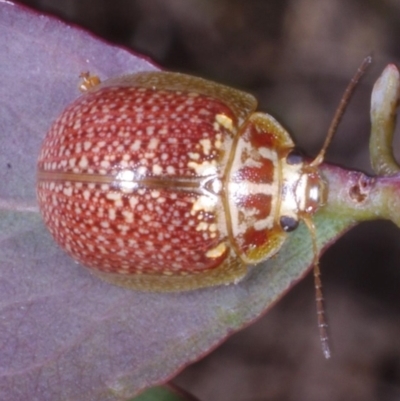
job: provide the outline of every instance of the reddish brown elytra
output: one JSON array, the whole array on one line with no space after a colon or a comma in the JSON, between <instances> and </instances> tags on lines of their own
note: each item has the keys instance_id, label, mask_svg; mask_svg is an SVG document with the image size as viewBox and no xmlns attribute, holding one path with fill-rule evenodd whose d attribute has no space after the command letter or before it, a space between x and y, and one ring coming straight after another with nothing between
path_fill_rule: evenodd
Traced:
<instances>
[{"instance_id":1,"label":"reddish brown elytra","mask_svg":"<svg viewBox=\"0 0 400 401\"><path fill-rule=\"evenodd\" d=\"M301 220L310 228L314 250L314 266L320 334L325 355L329 356L319 272L315 229L311 217L324 202L326 187L318 168L351 92L366 66L366 61L353 80L341 103L320 155L311 164L293 152L294 144L285 129L270 115L256 112L257 103L254 97L246 93L196 77L168 72L144 72L108 80L99 84L96 78L84 73L82 88L88 91L67 108L51 127L43 143L38 162L37 191L40 209L46 224L58 244L74 258L103 279L117 285L148 291L181 291L222 284L236 283L245 276L248 266L264 261L277 253L287 236L287 232L295 229Z\"/></svg>"}]
</instances>

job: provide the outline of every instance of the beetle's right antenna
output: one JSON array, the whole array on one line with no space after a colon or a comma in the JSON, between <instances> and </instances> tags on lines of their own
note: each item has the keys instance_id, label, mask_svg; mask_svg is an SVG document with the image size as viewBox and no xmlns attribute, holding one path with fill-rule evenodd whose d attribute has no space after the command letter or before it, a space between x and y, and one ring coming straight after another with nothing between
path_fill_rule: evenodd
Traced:
<instances>
[{"instance_id":1,"label":"beetle's right antenna","mask_svg":"<svg viewBox=\"0 0 400 401\"><path fill-rule=\"evenodd\" d=\"M314 255L313 260L313 269L314 281L317 316L317 321L321 345L323 353L326 359L329 359L331 356L331 351L329 343L328 326L326 319L325 313L324 300L322 286L320 269L319 262L318 250L316 238L316 231L315 226L311 218L307 217L303 218L303 220L310 232L313 248Z\"/></svg>"}]
</instances>

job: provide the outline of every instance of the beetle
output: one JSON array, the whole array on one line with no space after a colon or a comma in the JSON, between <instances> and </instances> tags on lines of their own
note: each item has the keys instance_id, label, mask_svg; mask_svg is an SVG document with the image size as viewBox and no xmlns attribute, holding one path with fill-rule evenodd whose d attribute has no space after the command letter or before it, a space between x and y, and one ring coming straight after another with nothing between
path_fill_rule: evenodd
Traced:
<instances>
[{"instance_id":1,"label":"beetle","mask_svg":"<svg viewBox=\"0 0 400 401\"><path fill-rule=\"evenodd\" d=\"M247 267L267 259L277 252L286 238L286 233L296 228L301 218L313 214L324 201L325 185L316 168L310 167L294 149L294 144L286 130L271 115L256 112L257 101L249 94L195 77L171 72L144 72L109 80L94 86L64 111L51 128L44 141L38 163L38 200L46 223L57 242L81 263L99 271L102 276L136 288L161 291L189 289L238 281L247 273Z\"/></svg>"},{"instance_id":2,"label":"beetle","mask_svg":"<svg viewBox=\"0 0 400 401\"><path fill-rule=\"evenodd\" d=\"M321 340L328 351L325 321L323 317L322 297L313 214L324 204L328 188L318 168L352 91L365 68L364 63L351 82L339 107L321 151L312 162L299 155L287 131L269 114L257 112L257 100L250 94L200 78L178 73L156 71L138 73L110 79L101 83L96 76L83 75L85 93L66 108L47 133L38 158L37 191L39 206L45 222L56 242L71 256L101 278L111 283L143 291L181 291L223 284L237 283L246 275L248 266L259 264L277 253L291 231L303 220L310 230L314 249L314 273Z\"/></svg>"}]
</instances>

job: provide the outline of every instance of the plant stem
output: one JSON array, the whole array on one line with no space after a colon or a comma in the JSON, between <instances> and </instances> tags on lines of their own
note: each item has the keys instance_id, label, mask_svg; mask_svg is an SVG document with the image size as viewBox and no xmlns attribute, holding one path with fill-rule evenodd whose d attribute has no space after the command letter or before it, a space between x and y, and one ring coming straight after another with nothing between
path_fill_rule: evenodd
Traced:
<instances>
[{"instance_id":1,"label":"plant stem","mask_svg":"<svg viewBox=\"0 0 400 401\"><path fill-rule=\"evenodd\" d=\"M400 174L384 177L380 176L376 177L370 177L360 172L345 170L335 166L323 165L321 171L327 181L329 186L327 203L321 211L325 214L331 214L333 219L337 216L350 218L355 223L368 220L385 219L390 220L400 227Z\"/></svg>"}]
</instances>

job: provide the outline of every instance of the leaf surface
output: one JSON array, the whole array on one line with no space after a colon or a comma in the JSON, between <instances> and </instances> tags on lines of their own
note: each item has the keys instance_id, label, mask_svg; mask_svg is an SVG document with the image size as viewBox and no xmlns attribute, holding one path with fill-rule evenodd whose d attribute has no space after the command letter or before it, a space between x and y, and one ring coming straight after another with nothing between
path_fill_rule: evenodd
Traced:
<instances>
[{"instance_id":1,"label":"leaf surface","mask_svg":"<svg viewBox=\"0 0 400 401\"><path fill-rule=\"evenodd\" d=\"M103 79L125 73L156 68L153 64L123 49L108 44L77 28L68 26L56 19L38 14L9 2L0 1L0 45L1 63L0 86L0 310L0 399L10 401L106 401L127 400L145 388L167 380L186 365L202 356L232 333L258 317L307 272L312 258L312 248L308 232L302 227L286 242L278 257L252 269L240 284L174 294L155 294L130 291L101 282L75 263L56 246L43 224L37 209L35 195L35 165L41 142L49 126L66 105L79 95L77 87L80 73L90 71ZM346 216L326 220L322 214L318 218L320 244L326 244L354 222Z\"/></svg>"}]
</instances>

